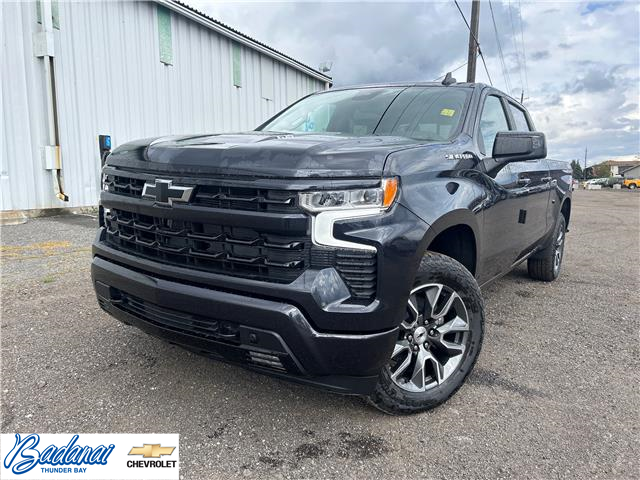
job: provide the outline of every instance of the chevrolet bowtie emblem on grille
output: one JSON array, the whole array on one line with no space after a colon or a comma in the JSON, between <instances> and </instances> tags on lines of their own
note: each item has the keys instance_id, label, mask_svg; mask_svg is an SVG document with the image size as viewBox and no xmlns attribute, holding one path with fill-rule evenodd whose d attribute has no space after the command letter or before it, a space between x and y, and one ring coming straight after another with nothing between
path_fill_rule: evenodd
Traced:
<instances>
[{"instance_id":1,"label":"chevrolet bowtie emblem on grille","mask_svg":"<svg viewBox=\"0 0 640 480\"><path fill-rule=\"evenodd\" d=\"M134 447L130 450L129 455L143 455L143 458L159 458L165 455L171 455L176 447L163 447L159 444L144 444L144 447Z\"/></svg>"},{"instance_id":2,"label":"chevrolet bowtie emblem on grille","mask_svg":"<svg viewBox=\"0 0 640 480\"><path fill-rule=\"evenodd\" d=\"M147 199L151 199L158 203L171 206L175 202L189 202L193 192L194 188L192 187L176 186L172 184L172 180L156 179L155 184L145 183L143 188L142 197Z\"/></svg>"}]
</instances>

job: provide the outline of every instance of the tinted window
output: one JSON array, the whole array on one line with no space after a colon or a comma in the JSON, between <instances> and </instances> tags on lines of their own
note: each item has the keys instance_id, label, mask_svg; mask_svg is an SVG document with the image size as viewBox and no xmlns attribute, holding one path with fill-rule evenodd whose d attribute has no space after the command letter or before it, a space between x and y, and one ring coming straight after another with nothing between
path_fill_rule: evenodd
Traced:
<instances>
[{"instance_id":1,"label":"tinted window","mask_svg":"<svg viewBox=\"0 0 640 480\"><path fill-rule=\"evenodd\" d=\"M470 89L436 87L412 87L408 88L370 88L328 92L311 96L296 104L263 127L264 131L334 133L358 136L371 135L386 135L403 136L420 140L431 140L442 141L449 140L457 131L462 121L467 100L470 93Z\"/></svg>"},{"instance_id":2,"label":"tinted window","mask_svg":"<svg viewBox=\"0 0 640 480\"><path fill-rule=\"evenodd\" d=\"M530 129L525 113L519 108L510 103L509 105L514 121L515 121L516 131L529 131Z\"/></svg>"},{"instance_id":3,"label":"tinted window","mask_svg":"<svg viewBox=\"0 0 640 480\"><path fill-rule=\"evenodd\" d=\"M402 88L369 88L328 92L307 97L290 108L261 129L266 131L287 132L299 132L334 133L361 136L372 134L388 107L402 90Z\"/></svg>"},{"instance_id":4,"label":"tinted window","mask_svg":"<svg viewBox=\"0 0 640 480\"><path fill-rule=\"evenodd\" d=\"M403 136L420 140L428 140L445 141L450 139L456 132L462 120L469 91L462 89L432 87L428 88L419 88L420 92L416 95L414 89L409 89L401 94L396 102L401 103L404 97L408 96L412 98L409 104L400 115L391 129L383 132L381 128L378 134Z\"/></svg>"},{"instance_id":5,"label":"tinted window","mask_svg":"<svg viewBox=\"0 0 640 480\"><path fill-rule=\"evenodd\" d=\"M485 153L491 155L496 134L499 132L509 130L507 119L504 112L501 101L497 96L487 96L485 102L480 121L480 134L483 140L485 149Z\"/></svg>"}]
</instances>

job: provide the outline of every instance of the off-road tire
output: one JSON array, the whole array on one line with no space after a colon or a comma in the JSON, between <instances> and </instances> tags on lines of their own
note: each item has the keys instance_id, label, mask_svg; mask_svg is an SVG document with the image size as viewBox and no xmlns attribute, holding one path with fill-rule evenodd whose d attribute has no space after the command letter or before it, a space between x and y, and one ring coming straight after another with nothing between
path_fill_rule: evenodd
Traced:
<instances>
[{"instance_id":1,"label":"off-road tire","mask_svg":"<svg viewBox=\"0 0 640 480\"><path fill-rule=\"evenodd\" d=\"M395 415L403 415L421 412L435 408L446 401L458 391L473 368L481 350L484 331L484 304L478 284L472 274L461 264L448 256L428 251L421 260L414 284L414 288L427 284L436 283L450 288L462 299L468 315L469 334L465 351L458 367L440 384L425 391L412 392L402 389L392 380L389 365L383 368L374 391L368 398L369 403L385 413Z\"/></svg>"},{"instance_id":2,"label":"off-road tire","mask_svg":"<svg viewBox=\"0 0 640 480\"><path fill-rule=\"evenodd\" d=\"M564 256L564 248L566 229L565 217L561 215L557 222L556 227L549 243L541 252L528 259L528 274L533 279L548 282L556 280L560 274L562 263ZM562 244L561 244L559 264L556 267L556 259L559 237L561 237Z\"/></svg>"}]
</instances>

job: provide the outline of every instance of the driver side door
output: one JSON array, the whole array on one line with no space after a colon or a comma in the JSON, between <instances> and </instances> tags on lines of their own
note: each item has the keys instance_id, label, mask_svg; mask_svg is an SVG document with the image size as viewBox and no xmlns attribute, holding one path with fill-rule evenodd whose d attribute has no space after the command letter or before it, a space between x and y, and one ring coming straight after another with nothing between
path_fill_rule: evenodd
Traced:
<instances>
[{"instance_id":1,"label":"driver side door","mask_svg":"<svg viewBox=\"0 0 640 480\"><path fill-rule=\"evenodd\" d=\"M483 204L483 236L482 241L483 255L483 280L488 280L509 270L519 258L528 243L529 231L527 222L528 204L531 192L527 178L522 175L522 169L514 163L500 164L496 161L496 168L486 172L486 197ZM486 158L491 157L496 134L505 131L513 130L510 126L507 101L497 93L490 93L484 99L477 132L477 141Z\"/></svg>"}]
</instances>

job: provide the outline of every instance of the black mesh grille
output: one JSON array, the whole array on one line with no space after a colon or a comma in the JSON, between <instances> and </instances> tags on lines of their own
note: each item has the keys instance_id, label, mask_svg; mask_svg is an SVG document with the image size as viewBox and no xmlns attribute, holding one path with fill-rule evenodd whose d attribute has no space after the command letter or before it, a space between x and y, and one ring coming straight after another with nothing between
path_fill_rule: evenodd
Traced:
<instances>
[{"instance_id":1,"label":"black mesh grille","mask_svg":"<svg viewBox=\"0 0 640 480\"><path fill-rule=\"evenodd\" d=\"M309 266L309 251L310 243L308 237L294 237L262 233L254 229L175 220L145 215L113 209L105 216L106 241L116 248L166 263L218 273L277 282L292 282Z\"/></svg>"},{"instance_id":2,"label":"black mesh grille","mask_svg":"<svg viewBox=\"0 0 640 480\"><path fill-rule=\"evenodd\" d=\"M370 299L374 297L376 293L377 279L377 270L376 252L361 251L355 250L338 250L336 253L336 269L345 281L350 289L353 296L359 299Z\"/></svg>"},{"instance_id":3,"label":"black mesh grille","mask_svg":"<svg viewBox=\"0 0 640 480\"><path fill-rule=\"evenodd\" d=\"M131 212L127 210L113 209L105 216L106 242L113 248L163 263L216 273L278 283L291 283L308 268L335 267L346 283L355 302L367 303L376 296L377 261L375 252L314 246L309 235L295 236L286 231L274 233L261 231L259 220L251 226L243 227L179 220ZM201 184L195 186L195 193L189 205L219 209L277 213L301 213L296 192L276 189ZM145 182L153 183L156 177L152 174L121 172L104 174L104 183L109 193L132 198L141 198Z\"/></svg>"},{"instance_id":4,"label":"black mesh grille","mask_svg":"<svg viewBox=\"0 0 640 480\"><path fill-rule=\"evenodd\" d=\"M211 342L201 352L212 356L225 358L230 361L245 364L251 364L258 367L281 372L287 372L299 374L300 370L291 356L283 351L276 351L260 349L242 343L241 325L200 315L196 315L168 308L149 302L120 290L116 290L116 298L111 300L104 298L99 298L100 305L105 309L114 308L123 311L151 325L173 332L198 337Z\"/></svg>"},{"instance_id":5,"label":"black mesh grille","mask_svg":"<svg viewBox=\"0 0 640 480\"><path fill-rule=\"evenodd\" d=\"M293 192L289 191L269 190L220 186L203 185L197 188L193 203L216 208L242 210L272 212L294 212L298 210L297 201L297 195Z\"/></svg>"},{"instance_id":6,"label":"black mesh grille","mask_svg":"<svg viewBox=\"0 0 640 480\"><path fill-rule=\"evenodd\" d=\"M351 293L353 299L357 301L364 302L370 301L375 297L377 290L377 252L348 249L339 249L319 247L314 246L311 251L311 263L312 267L317 268L334 267L339 273L345 282Z\"/></svg>"},{"instance_id":7,"label":"black mesh grille","mask_svg":"<svg viewBox=\"0 0 640 480\"><path fill-rule=\"evenodd\" d=\"M121 292L117 307L129 313L166 329L197 336L202 338L214 340L222 340L230 342L240 343L239 325L226 321L220 321L205 317L191 314L158 306L128 294Z\"/></svg>"},{"instance_id":8,"label":"black mesh grille","mask_svg":"<svg viewBox=\"0 0 640 480\"><path fill-rule=\"evenodd\" d=\"M107 190L111 193L133 197L141 197L145 181L145 180L126 176L114 175L104 175L103 183Z\"/></svg>"},{"instance_id":9,"label":"black mesh grille","mask_svg":"<svg viewBox=\"0 0 640 480\"><path fill-rule=\"evenodd\" d=\"M287 213L299 211L296 192L284 190L251 188L217 185L196 185L194 197L191 201L191 204L215 208L262 212ZM136 198L141 198L145 179L128 176L124 172L120 175L108 174L104 175L104 184L109 192ZM149 180L152 184L154 180Z\"/></svg>"}]
</instances>

